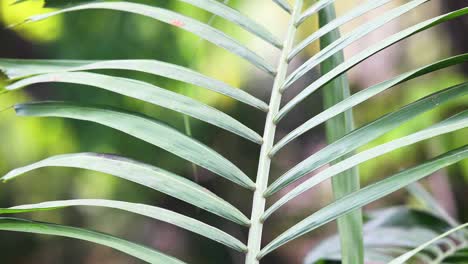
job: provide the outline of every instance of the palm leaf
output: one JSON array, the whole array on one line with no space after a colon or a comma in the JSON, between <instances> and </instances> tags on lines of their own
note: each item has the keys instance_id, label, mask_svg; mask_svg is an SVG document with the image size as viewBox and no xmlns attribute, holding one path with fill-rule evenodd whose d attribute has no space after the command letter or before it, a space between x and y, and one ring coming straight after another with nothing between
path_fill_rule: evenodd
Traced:
<instances>
[{"instance_id":1,"label":"palm leaf","mask_svg":"<svg viewBox=\"0 0 468 264\"><path fill-rule=\"evenodd\" d=\"M2 217L0 220L0 230L50 235L73 238L91 242L107 246L125 253L152 264L183 264L184 262L144 246L140 245L118 238L106 234L85 229L78 228L54 224L27 220L15 218L6 218Z\"/></svg>"},{"instance_id":2,"label":"palm leaf","mask_svg":"<svg viewBox=\"0 0 468 264\"><path fill-rule=\"evenodd\" d=\"M0 214L13 214L61 209L67 207L80 206L104 207L122 210L137 214L146 216L155 219L172 224L198 234L206 237L223 244L241 252L246 252L246 246L240 241L228 234L218 229L191 218L162 208L141 204L131 203L119 201L92 199L82 199L80 200L50 201L37 204L22 205L9 208L0 209Z\"/></svg>"},{"instance_id":3,"label":"palm leaf","mask_svg":"<svg viewBox=\"0 0 468 264\"><path fill-rule=\"evenodd\" d=\"M231 8L223 3L221 3L215 0L179 0L203 9L212 13L212 14L230 21L240 26L246 30L252 33L278 48L282 48L281 40L279 40L270 32L264 27L236 10Z\"/></svg>"},{"instance_id":4,"label":"palm leaf","mask_svg":"<svg viewBox=\"0 0 468 264\"><path fill-rule=\"evenodd\" d=\"M205 145L189 137L167 125L158 121L142 115L138 115L127 112L106 107L107 108L61 102L38 102L18 105L14 106L17 114L22 116L51 117L63 117L94 122L116 129L166 150L189 161L216 173L221 176L247 188L254 189L255 185L242 171L229 161L213 150Z\"/></svg>"},{"instance_id":5,"label":"palm leaf","mask_svg":"<svg viewBox=\"0 0 468 264\"><path fill-rule=\"evenodd\" d=\"M274 2L284 10L289 13L293 12L292 11L290 4L285 0L273 0L273 2Z\"/></svg>"},{"instance_id":6,"label":"palm leaf","mask_svg":"<svg viewBox=\"0 0 468 264\"><path fill-rule=\"evenodd\" d=\"M386 179L366 187L337 201L313 214L287 230L276 238L261 250L259 257L263 257L270 252L284 244L321 226L333 220L346 213L350 212L385 196L425 177L439 170L466 158L468 158L468 145L446 153L418 166L405 170Z\"/></svg>"},{"instance_id":7,"label":"palm leaf","mask_svg":"<svg viewBox=\"0 0 468 264\"><path fill-rule=\"evenodd\" d=\"M66 72L64 73L55 73L39 75L24 79L7 86L6 89L10 91L39 83L51 83L49 82L80 84L96 87L124 95L157 105L185 114L206 122L222 128L245 138L260 145L263 139L255 132L230 116L216 109L190 98L158 87L147 83L130 79L110 76L93 73L79 72Z\"/></svg>"},{"instance_id":8,"label":"palm leaf","mask_svg":"<svg viewBox=\"0 0 468 264\"><path fill-rule=\"evenodd\" d=\"M308 18L312 16L320 11L334 2L334 0L319 0L313 4L302 13L297 19L295 23L297 27L299 25Z\"/></svg>"},{"instance_id":9,"label":"palm leaf","mask_svg":"<svg viewBox=\"0 0 468 264\"><path fill-rule=\"evenodd\" d=\"M39 168L48 167L66 167L79 168L97 171L109 174L157 190L206 210L230 220L243 225L248 225L249 221L243 214L234 207L225 201L209 191L195 183L169 172L153 166L125 158L113 155L90 153L80 153L76 154L69 154L50 157L44 160L11 171L1 179L7 181L15 178L25 173Z\"/></svg>"},{"instance_id":10,"label":"palm leaf","mask_svg":"<svg viewBox=\"0 0 468 264\"><path fill-rule=\"evenodd\" d=\"M81 3L101 1L102 0L44 0L43 3L44 1L43 7L53 8L57 8L61 7L68 6L75 4L79 4ZM29 1L31 0L17 0L12 3L12 5L17 4Z\"/></svg>"},{"instance_id":11,"label":"palm leaf","mask_svg":"<svg viewBox=\"0 0 468 264\"><path fill-rule=\"evenodd\" d=\"M275 119L276 122L283 118L288 112L312 93L325 85L337 77L372 55L412 35L430 28L447 21L466 15L468 12L468 8L464 8L425 21L399 32L376 44L370 47L341 64L304 89L284 106L280 111Z\"/></svg>"},{"instance_id":12,"label":"palm leaf","mask_svg":"<svg viewBox=\"0 0 468 264\"><path fill-rule=\"evenodd\" d=\"M459 98L468 94L468 83L464 83L432 94L408 105L394 112L388 114L362 127L355 130L309 157L288 171L271 184L265 194L269 196L301 178L316 169L360 147L397 127L402 124L423 113L450 101L454 99Z\"/></svg>"},{"instance_id":13,"label":"palm leaf","mask_svg":"<svg viewBox=\"0 0 468 264\"><path fill-rule=\"evenodd\" d=\"M281 49L281 42L270 32L264 27L248 17L236 10L226 5L215 0L178 0L187 3L212 13L213 15L221 17L238 25L246 30L263 39L269 43ZM97 0L57 0L44 0L44 7L53 7L58 8L73 4L79 4L96 1ZM24 2L29 0L22 0L14 2L17 3Z\"/></svg>"},{"instance_id":14,"label":"palm leaf","mask_svg":"<svg viewBox=\"0 0 468 264\"><path fill-rule=\"evenodd\" d=\"M331 178L340 173L356 166L364 162L375 158L400 148L411 145L424 140L468 127L468 111L464 111L441 122L423 130L378 146L354 155L322 171L313 177L302 183L289 192L275 203L265 212L263 219L267 218L280 207L292 199L327 179Z\"/></svg>"},{"instance_id":15,"label":"palm leaf","mask_svg":"<svg viewBox=\"0 0 468 264\"><path fill-rule=\"evenodd\" d=\"M467 94L468 83L463 83L429 95L357 129L353 128L351 110L357 105L396 86L428 73L466 62L468 55L463 54L442 60L403 74L350 96L345 74L361 62L379 52L417 33L468 14L467 7L418 23L366 48L347 60L343 60L343 49L370 33L424 4L430 0L412 0L388 11L340 38L338 28L354 19L390 2L390 0L379 0L363 2L342 16L334 17L334 0L318 0L303 10L304 0L295 0L294 4L284 0L272 0L270 4L276 4L290 14L288 27L285 35L280 41L266 28L237 10L215 0L180 0L231 22L280 49L279 61L273 65L245 45L211 25L163 8L129 2L113 1L70 0L66 1L46 0L44 5L63 8L56 11L31 17L24 22L29 23L42 20L61 14L83 10L114 10L145 16L186 30L244 59L256 67L274 76L269 104L241 90L201 73L178 65L153 60L69 61L0 59L0 70L4 71L10 82L6 89L11 91L33 84L47 82L59 82L93 86L173 110L219 127L261 145L255 183L236 165L209 147L165 124L148 116L108 107L64 102L42 102L21 104L14 107L18 116L60 117L94 122L120 131L158 147L253 191L252 211L249 219L239 210L221 198L192 181L148 164L107 154L81 153L53 156L11 171L2 178L8 180L42 167L66 167L86 169L109 174L161 192L249 228L247 245L223 231L192 218L164 209L148 205L106 200L75 200L57 201L0 209L0 213L19 213L58 209L71 206L92 206L112 208L127 211L170 223L218 242L246 254L246 264L258 264L262 257L281 246L338 218L342 238L334 237L335 251L329 251L328 257L348 263L361 263L361 246L350 246L340 251L339 240L345 246L352 240L360 239L360 208L395 191L404 188L436 171L468 157L468 146L461 147L359 190L359 177L352 171L359 165L397 149L441 135L466 128L468 124L467 110L418 132L405 136L356 154L355 150L423 113ZM395 214L381 214L387 218L372 219L365 226L376 228L365 240L366 244L384 242L380 237L387 237L389 243L406 236L397 247L367 249L366 259L391 261L391 257L413 247L417 250L403 255L401 259L419 252L417 257L424 262L440 261L457 262L456 253L461 260L465 259L456 242L466 242L462 232L455 232L423 246L429 254L420 254L418 245L433 238L434 234L421 227L406 230L383 226L384 222L399 216ZM139 81L87 72L106 69L128 70L147 73L198 86L230 97L267 113L262 136L229 115L188 97ZM337 200L298 223L261 248L264 221L282 205L327 179L332 179ZM48 234L77 238L108 245L150 263L183 263L159 252L103 234L77 228L10 218L0 218L0 230L6 230ZM322 123L326 123L329 145L299 163L268 186L273 156L290 142ZM275 134L280 120L298 105L320 88L324 88L326 110L311 118L276 143ZM281 107L283 92L317 65L322 69L322 76L306 86L298 95ZM292 189L266 210L266 198L327 163L331 166ZM289 64L294 57L316 40L320 40L323 49L294 70ZM296 43L297 33L303 22L315 14L319 15L321 28ZM420 189L409 187L412 192L425 202L431 203ZM353 217L342 218L351 213Z\"/></svg>"},{"instance_id":16,"label":"palm leaf","mask_svg":"<svg viewBox=\"0 0 468 264\"><path fill-rule=\"evenodd\" d=\"M272 67L262 58L255 53L224 33L208 25L191 18L169 10L161 8L153 7L146 5L128 2L108 2L110 3L101 2L97 3L87 3L44 14L29 17L25 22L26 23L41 21L50 17L69 12L93 9L100 9L113 10L127 12L149 17L181 28L195 34L200 37L241 57L248 61L258 68L271 74L276 74Z\"/></svg>"},{"instance_id":17,"label":"palm leaf","mask_svg":"<svg viewBox=\"0 0 468 264\"><path fill-rule=\"evenodd\" d=\"M360 26L353 31L343 36L332 43L327 47L316 54L295 70L288 78L283 89L284 89L307 72L337 52L382 26L404 14L414 9L420 5L428 1L429 0L414 0L399 7L393 9L382 16L368 22ZM326 34L334 29L328 30L327 27L334 27L332 22L325 25L318 31L302 41L292 50L288 57L289 61L293 58L314 41L315 34ZM326 31L320 33L322 29ZM377 2L373 2L373 4L377 4Z\"/></svg>"},{"instance_id":18,"label":"palm leaf","mask_svg":"<svg viewBox=\"0 0 468 264\"><path fill-rule=\"evenodd\" d=\"M378 7L382 6L391 1L392 0L370 0L364 4L360 5L354 9L344 15L333 20L323 25L317 30L299 43L293 50L288 57L288 60L290 60L296 56L300 51L308 45L324 36L334 30L345 24L350 21ZM298 21L296 26L298 26L304 21Z\"/></svg>"},{"instance_id":19,"label":"palm leaf","mask_svg":"<svg viewBox=\"0 0 468 264\"><path fill-rule=\"evenodd\" d=\"M389 80L385 81L361 91L339 102L323 111L319 114L310 119L291 132L279 141L274 147L271 152L271 156L275 155L278 151L290 142L301 135L333 117L367 100L368 99L400 84L421 76L432 72L468 61L468 54L463 54L441 60L437 62L406 73Z\"/></svg>"},{"instance_id":20,"label":"palm leaf","mask_svg":"<svg viewBox=\"0 0 468 264\"><path fill-rule=\"evenodd\" d=\"M86 71L91 70L114 69L138 71L161 76L183 82L195 85L220 93L264 111L268 111L268 105L264 102L247 93L240 89L234 88L223 82L209 77L190 69L172 64L154 60L112 60L108 61L48 60L30 60L8 59L0 59L0 68L9 78L13 80L39 74L53 73L65 71Z\"/></svg>"}]
</instances>

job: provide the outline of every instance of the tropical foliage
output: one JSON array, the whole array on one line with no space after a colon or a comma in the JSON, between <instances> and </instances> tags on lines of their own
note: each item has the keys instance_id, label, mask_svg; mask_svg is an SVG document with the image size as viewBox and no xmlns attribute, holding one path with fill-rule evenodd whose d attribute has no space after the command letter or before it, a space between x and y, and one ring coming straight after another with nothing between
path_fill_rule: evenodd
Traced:
<instances>
[{"instance_id":1,"label":"tropical foliage","mask_svg":"<svg viewBox=\"0 0 468 264\"><path fill-rule=\"evenodd\" d=\"M372 263L405 263L412 257L424 263L462 263L466 261L467 231L462 229L467 225L462 225L452 218L421 185L415 183L408 186L408 190L424 207L417 209L412 209L405 207L393 207L375 211L367 214L368 220L364 227L365 262ZM305 263L315 263L321 260L336 261L341 260L340 246L337 234L336 235L325 240L318 246L311 250L305 259ZM394 260L400 254L404 255Z\"/></svg>"},{"instance_id":2,"label":"tropical foliage","mask_svg":"<svg viewBox=\"0 0 468 264\"><path fill-rule=\"evenodd\" d=\"M295 0L293 4L283 0L270 1L291 15L285 37L276 37L269 29L226 4L213 0L180 0L233 23L277 49L280 54L278 61L272 63L221 30L182 14L166 9L132 2L112 1L61 1L45 0L46 6L61 8L55 11L30 17L24 23L34 23L56 16L86 10L113 10L144 16L190 32L248 62L274 79L269 102L265 102L240 89L181 65L149 59L85 61L81 60L40 60L0 59L0 68L9 80L3 92L10 92L39 83L64 83L90 86L166 108L218 127L256 144L260 150L257 176L247 175L241 168L209 146L151 116L109 106L72 101L39 101L14 105L17 116L36 117L57 117L93 122L122 132L162 149L252 192L251 214L247 215L224 199L195 182L153 165L117 155L97 153L72 153L49 157L10 171L1 179L9 181L43 167L64 167L84 169L108 174L161 192L244 227L249 232L248 241L241 241L227 232L196 219L173 211L150 205L103 199L84 199L51 201L0 209L1 214L15 214L39 211L59 210L67 207L84 206L113 208L145 216L180 227L244 253L248 264L261 263L263 257L287 243L315 230L334 220L338 220L339 236L326 241L307 257L306 263L313 263L326 257L332 260L340 259L345 263L363 263L364 259L403 264L413 257L428 263L438 263L445 259L447 263L462 263L467 260L466 248L468 240L462 229L466 227L444 217L402 208L392 208L370 215L370 221L363 225L362 207L468 157L468 145L461 146L360 189L359 165L393 151L442 135L465 129L468 125L468 110L463 110L424 129L357 153L359 148L422 114L468 94L468 83L461 83L430 94L358 128L354 127L352 108L396 86L429 73L466 62L468 54L462 54L437 61L351 94L346 73L361 62L400 41L445 22L466 16L468 8L463 8L431 18L400 31L363 49L345 61L342 50L377 29L424 4L430 0L411 0L341 36L338 27L391 1L389 0L369 0L336 18L333 0L321 0L305 7L303 0ZM69 237L105 245L150 263L184 263L183 261L151 248L96 231L17 218L0 217L0 230L35 233ZM251 111L264 111L264 131L255 131L233 117L196 99L139 80L96 73L102 70L120 70L140 72L163 77L198 86L227 96L251 107ZM299 222L263 246L263 225L281 206L328 179L332 180L335 201ZM286 148L288 144L312 129L325 123L329 144L275 179L271 178L271 166L278 152ZM325 109L276 142L275 134L277 129L291 112L319 89L323 90ZM295 83L319 66L322 76L308 84L296 95L282 105L283 94ZM322 49L294 70L289 62L307 47L319 39ZM305 21L318 14L320 28L304 39L299 39L298 31ZM269 207L270 196L303 179ZM422 218L441 224L433 227L421 227ZM330 165L310 178L304 177L327 164ZM412 219L411 226L394 222ZM388 237L391 244L382 244L381 237ZM433 247L434 242L445 244L441 247ZM425 192L414 186L416 193Z\"/></svg>"}]
</instances>

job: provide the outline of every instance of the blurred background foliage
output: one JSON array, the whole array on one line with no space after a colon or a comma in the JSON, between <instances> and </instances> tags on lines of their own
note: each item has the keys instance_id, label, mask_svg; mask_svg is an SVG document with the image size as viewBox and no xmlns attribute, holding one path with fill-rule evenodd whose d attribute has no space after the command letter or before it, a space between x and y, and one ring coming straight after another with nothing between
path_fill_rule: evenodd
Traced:
<instances>
[{"instance_id":1,"label":"blurred background foliage","mask_svg":"<svg viewBox=\"0 0 468 264\"><path fill-rule=\"evenodd\" d=\"M66 59L156 59L186 66L245 90L267 102L273 79L236 57L184 31L150 19L130 14L106 11L88 11L72 13L36 23L9 28L5 27L20 22L30 15L50 11L42 8L42 1L33 1L11 6L12 0L0 0L0 57ZM9 107L16 103L34 100L70 100L111 105L142 112L162 120L184 131L184 117L168 110L90 87L60 84L46 84L0 96L0 125L0 174L51 155L87 151L119 154L153 164L195 180L240 208L245 214L249 215L251 194L201 169L195 175L190 164L176 157L124 134L96 124L55 118L45 119L16 117ZM85 170L55 168L45 168L5 185L0 185L0 207L51 200L82 198L104 198L152 204L171 208L221 228L245 241L248 232L205 212L197 210L170 197L112 177ZM33 219L88 227L120 236L154 247L192 263L243 263L242 255L190 233L146 218L109 210L76 208L59 211L29 214ZM396 75L446 57L466 52L468 23L465 18L418 34L369 59L349 72L353 93ZM134 260L106 248L71 240L1 232L2 263L139 263ZM468 66L435 72L399 86L356 107L354 113L358 127L424 96L468 79ZM468 134L466 129L399 150L359 167L364 185L455 147L466 144ZM146 74L120 71L104 71L108 74L136 78L198 99L230 114L261 134L265 114L221 95L193 86ZM192 135L232 160L250 176L255 177L259 148L253 144L207 124L191 119ZM424 182L449 212L464 222L468 222L468 202L465 190L468 179L468 160L432 176ZM287 206L266 225L265 242L294 223L331 201L330 185L323 183L320 187L306 193ZM462 1L436 0L428 3L362 39L345 50L346 57L350 57L369 43L374 43L401 29L435 15L464 6ZM322 125L291 144L275 158L272 174L274 178L326 144ZM269 28L278 36L284 36L288 15L268 0L230 0L229 5L240 10ZM424 128L468 107L467 98L459 98L411 121L367 145L365 149ZM337 230L334 223L282 248L265 259L265 263L300 263L308 250L325 236ZM278 51L261 40L221 19L215 19L212 24L247 45L270 61L275 62L279 55ZM310 98L281 123L278 138L283 135L323 109L320 94ZM133 1L172 9L205 22L210 20L210 14L180 1L168 0ZM342 27L342 32L346 33L389 9L406 1L396 0ZM367 209L407 203L415 205L405 192L401 191L371 205ZM313 44L292 62L293 69L318 50L317 44ZM342 14L363 0L337 1L338 14ZM304 37L317 28L315 17L300 28ZM300 80L286 95L286 101L305 86ZM311 80L317 77L316 71L305 77ZM314 1L308 0L306 6Z\"/></svg>"}]
</instances>

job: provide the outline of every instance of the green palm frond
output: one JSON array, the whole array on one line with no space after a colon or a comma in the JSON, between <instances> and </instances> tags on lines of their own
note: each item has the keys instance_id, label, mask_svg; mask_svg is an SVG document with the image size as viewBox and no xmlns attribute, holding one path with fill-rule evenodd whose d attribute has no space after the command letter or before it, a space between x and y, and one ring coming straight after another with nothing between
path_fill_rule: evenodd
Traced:
<instances>
[{"instance_id":1,"label":"green palm frond","mask_svg":"<svg viewBox=\"0 0 468 264\"><path fill-rule=\"evenodd\" d=\"M431 63L351 94L347 78L348 71L379 52L418 33L467 15L467 7L431 18L402 30L371 45L366 45L363 50L347 59L343 55L343 49L369 34L425 4L430 0L410 0L357 27L351 32L340 36L339 27L392 1L388 0L369 0L336 17L333 0L319 0L308 6L303 0L274 0L267 3L283 9L289 17L286 34L279 39L271 29L224 3L214 0L179 0L223 19L269 45L279 54L279 61L270 61L222 30L172 10L138 3L117 1L70 0L66 1L46 0L44 6L60 8L55 11L30 17L24 23L29 24L56 16L91 10L106 10L124 12L145 17L191 33L209 42L268 74L273 80L268 103L238 88L198 71L173 63L149 59L107 60L40 60L0 59L0 70L5 73L8 82L1 90L9 93L40 83L72 84L90 86L159 106L223 129L252 143L259 147L257 176L246 174L236 161L225 157L209 146L153 117L114 107L77 102L60 102L46 101L17 104L15 109L17 116L38 117L57 117L91 122L120 131L208 170L250 191L253 196L248 216L219 196L190 180L150 164L111 154L89 153L74 153L52 156L10 171L1 179L8 181L40 168L49 167L77 168L108 174L158 191L237 224L248 232L248 239L243 241L224 231L194 218L166 209L144 204L98 199L57 200L0 209L0 215L56 210L79 206L117 209L175 225L245 254L247 264L263 263L262 258L282 246L334 220L339 220L339 235L327 240L306 258L305 263L314 263L322 259L342 260L346 264L359 264L366 260L378 260L387 263L403 263L415 255L424 263L454 262L466 259L467 253L463 249L468 240L461 229L467 227L444 215L422 189L410 185L439 170L468 158L468 143L374 183L361 188L357 166L391 152L441 135L465 130L468 126L468 111L461 111L421 130L358 153L359 148L427 112L468 95L468 82L463 82L437 91L354 129L352 109L389 90L424 75L467 62L468 54L460 54ZM0 230L24 232L69 237L105 245L150 263L185 263L159 251L96 231L23 219L1 217ZM142 72L197 86L226 96L265 113L262 133L256 131L235 118L198 100L140 80L95 73L97 69ZM360 211L363 206L408 186L410 191L442 215L425 217L448 225L438 231L422 226L405 227L382 224L389 219L401 218L402 210L387 211L363 225ZM263 247L263 225L278 208L330 178L333 183L335 201L290 227ZM326 124L328 145L304 159L276 179L272 179L270 171L278 152L320 124ZM283 125L282 119L321 88L326 109L304 122L282 138L275 140L277 128ZM290 87L319 66L322 75L314 81L306 81L304 88L287 103L282 99ZM320 41L321 49L296 68L290 62L315 41ZM298 31L306 26L305 20L318 15L321 27L300 40ZM284 194L269 207L271 196L281 190ZM304 177L326 165L330 165L309 179ZM284 188L301 179L305 180L290 190ZM437 243L442 243L447 250L442 252Z\"/></svg>"}]
</instances>

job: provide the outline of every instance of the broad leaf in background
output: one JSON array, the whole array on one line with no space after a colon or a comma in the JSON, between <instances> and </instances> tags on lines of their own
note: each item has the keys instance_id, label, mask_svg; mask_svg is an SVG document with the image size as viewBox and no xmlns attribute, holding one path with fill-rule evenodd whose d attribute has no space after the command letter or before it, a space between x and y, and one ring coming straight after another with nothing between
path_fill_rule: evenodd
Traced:
<instances>
[{"instance_id":1,"label":"broad leaf in background","mask_svg":"<svg viewBox=\"0 0 468 264\"><path fill-rule=\"evenodd\" d=\"M365 262L378 263L385 264L395 257L394 250L396 252L410 248L414 248L436 237L442 232L450 228L450 225L442 219L430 212L411 209L403 207L395 207L368 213L368 217L370 218L364 227ZM309 252L304 262L306 264L314 264L321 260L340 260L340 245L336 235L322 242ZM392 249L390 253L381 251Z\"/></svg>"},{"instance_id":2,"label":"broad leaf in background","mask_svg":"<svg viewBox=\"0 0 468 264\"><path fill-rule=\"evenodd\" d=\"M453 234L458 231L468 228L468 223L457 226L429 241L408 252L389 262L389 264L402 264L407 263L407 261L413 257L433 244L441 241L445 238ZM456 242L452 241L445 245L453 245L454 249L449 247L449 255L456 251L460 246L460 249L464 249L468 245L466 241L458 241ZM444 260L446 256L442 253L441 256L437 256L433 263L439 263ZM458 245L455 243L461 243Z\"/></svg>"}]
</instances>

